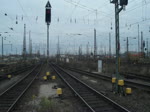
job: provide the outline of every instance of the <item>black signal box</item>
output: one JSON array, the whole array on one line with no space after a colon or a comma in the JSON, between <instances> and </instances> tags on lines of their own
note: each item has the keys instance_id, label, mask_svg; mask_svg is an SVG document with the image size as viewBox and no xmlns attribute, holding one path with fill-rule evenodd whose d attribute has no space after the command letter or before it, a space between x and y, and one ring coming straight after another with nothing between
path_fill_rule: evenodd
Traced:
<instances>
[{"instance_id":1,"label":"black signal box","mask_svg":"<svg viewBox=\"0 0 150 112\"><path fill-rule=\"evenodd\" d=\"M49 24L50 22L51 24L51 5L49 1L48 1L46 5L45 16L45 22Z\"/></svg>"}]
</instances>

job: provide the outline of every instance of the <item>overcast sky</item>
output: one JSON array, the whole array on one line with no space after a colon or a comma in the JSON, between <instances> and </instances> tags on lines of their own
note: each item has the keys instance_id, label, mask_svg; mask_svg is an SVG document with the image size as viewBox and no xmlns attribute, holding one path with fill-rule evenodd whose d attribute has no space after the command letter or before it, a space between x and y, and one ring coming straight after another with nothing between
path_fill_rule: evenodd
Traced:
<instances>
[{"instance_id":1,"label":"overcast sky","mask_svg":"<svg viewBox=\"0 0 150 112\"><path fill-rule=\"evenodd\" d=\"M111 32L112 46L113 54L115 51L115 36L114 12L114 4L110 4L109 0L50 0L50 1L52 8L52 21L50 27L50 54L56 54L57 50L57 41L59 35L60 41L61 53L70 52L70 53L77 52L80 45L82 45L83 52L86 52L86 46L89 41L90 50L93 50L94 38L94 27L97 31L97 41L98 53L106 48L108 53L108 44L109 32ZM45 6L48 0L0 0L0 31L3 37L6 37L6 40L4 40L4 54L15 53L22 53L23 35L23 27L25 23L27 27L26 32L27 38L27 51L28 49L28 40L29 30L31 30L31 35L33 43L33 53L38 49L38 46L40 46L41 53L44 53L44 48L46 51L46 44L47 34L45 20ZM126 41L123 41L128 37L137 37L138 33L137 25L140 24L140 31L143 31L144 35L144 39L150 38L150 31L149 33L150 27L150 0L129 0L129 3L125 11L120 12L120 30L121 52L124 52L126 49ZM133 51L137 51L138 47L137 46L138 40L130 38L129 41L129 50ZM11 51L9 44L13 44L13 51ZM14 28L13 32L10 28ZM1 38L0 40L0 47L1 45ZM0 55L1 53L1 46L0 48ZM112 31L111 28L111 22L112 24ZM15 24L17 20L18 24ZM3 33L7 31L9 33ZM82 35L76 35L80 33ZM6 17L5 12L7 15Z\"/></svg>"}]
</instances>

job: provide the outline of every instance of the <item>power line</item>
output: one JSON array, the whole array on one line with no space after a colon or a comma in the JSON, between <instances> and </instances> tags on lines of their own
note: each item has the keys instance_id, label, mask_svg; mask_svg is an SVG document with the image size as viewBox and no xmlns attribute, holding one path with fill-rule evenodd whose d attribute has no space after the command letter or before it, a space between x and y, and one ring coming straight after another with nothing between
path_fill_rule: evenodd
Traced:
<instances>
[{"instance_id":1,"label":"power line","mask_svg":"<svg viewBox=\"0 0 150 112\"><path fill-rule=\"evenodd\" d=\"M139 4L139 7L137 4L136 6L131 8L132 9L128 9L128 11L126 11L120 15L122 15L128 13L138 8L142 7L142 5ZM143 5L144 6L150 4L150 2L147 2L147 3Z\"/></svg>"},{"instance_id":2,"label":"power line","mask_svg":"<svg viewBox=\"0 0 150 112\"><path fill-rule=\"evenodd\" d=\"M27 14L24 9L19 0L17 0L17 1L23 12L27 18L31 26L32 26L32 22L30 22L30 19L29 19Z\"/></svg>"}]
</instances>

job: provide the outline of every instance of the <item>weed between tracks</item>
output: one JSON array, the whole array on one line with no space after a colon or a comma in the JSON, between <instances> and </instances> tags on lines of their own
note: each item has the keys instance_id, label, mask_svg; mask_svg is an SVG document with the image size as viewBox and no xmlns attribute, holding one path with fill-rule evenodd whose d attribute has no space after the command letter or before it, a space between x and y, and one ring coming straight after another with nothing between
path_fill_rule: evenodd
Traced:
<instances>
[{"instance_id":1,"label":"weed between tracks","mask_svg":"<svg viewBox=\"0 0 150 112\"><path fill-rule=\"evenodd\" d=\"M17 112L86 112L82 106L78 98L74 97L74 95L64 83L59 78L52 69L45 67L45 64L43 68L44 68L38 78L36 79L27 92L23 97L21 101L14 111ZM54 83L59 87L61 87L63 90L63 94L62 99L58 98L55 92L53 92L57 90L55 89L52 90L52 87ZM56 75L56 80L54 81L50 80L46 81L43 81L43 77L45 74L47 70L51 71L51 75ZM40 92L41 90L42 92L42 93ZM41 88L42 86L42 90Z\"/></svg>"},{"instance_id":2,"label":"weed between tracks","mask_svg":"<svg viewBox=\"0 0 150 112\"><path fill-rule=\"evenodd\" d=\"M50 98L42 97L40 102L39 103L39 108L36 110L39 112L54 112L55 111L57 107L57 103L53 100Z\"/></svg>"}]
</instances>

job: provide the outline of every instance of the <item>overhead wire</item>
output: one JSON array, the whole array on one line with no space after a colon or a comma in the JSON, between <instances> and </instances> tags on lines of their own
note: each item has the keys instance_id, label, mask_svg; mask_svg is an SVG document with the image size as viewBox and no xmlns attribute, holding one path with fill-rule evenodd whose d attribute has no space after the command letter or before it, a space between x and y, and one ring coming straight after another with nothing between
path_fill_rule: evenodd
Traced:
<instances>
[{"instance_id":1,"label":"overhead wire","mask_svg":"<svg viewBox=\"0 0 150 112\"><path fill-rule=\"evenodd\" d=\"M17 0L17 1L19 5L22 10L22 11L25 15L27 17L28 21L32 27L32 23L28 17L28 16L23 7L19 0Z\"/></svg>"}]
</instances>

